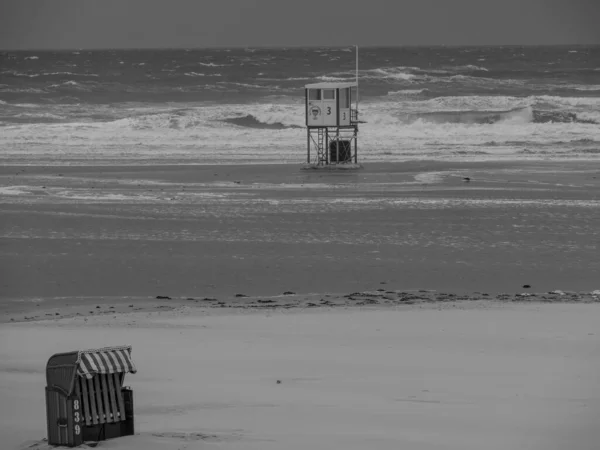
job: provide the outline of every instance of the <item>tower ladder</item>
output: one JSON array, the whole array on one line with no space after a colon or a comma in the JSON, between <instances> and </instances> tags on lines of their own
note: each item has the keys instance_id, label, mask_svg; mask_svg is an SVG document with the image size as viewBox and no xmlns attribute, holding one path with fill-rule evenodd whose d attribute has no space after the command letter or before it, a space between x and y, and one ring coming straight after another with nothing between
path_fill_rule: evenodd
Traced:
<instances>
[{"instance_id":1,"label":"tower ladder","mask_svg":"<svg viewBox=\"0 0 600 450\"><path fill-rule=\"evenodd\" d=\"M325 129L323 128L319 128L318 130L317 153L317 159L319 164L325 162L326 164L327 160L326 155L324 147L325 135Z\"/></svg>"}]
</instances>

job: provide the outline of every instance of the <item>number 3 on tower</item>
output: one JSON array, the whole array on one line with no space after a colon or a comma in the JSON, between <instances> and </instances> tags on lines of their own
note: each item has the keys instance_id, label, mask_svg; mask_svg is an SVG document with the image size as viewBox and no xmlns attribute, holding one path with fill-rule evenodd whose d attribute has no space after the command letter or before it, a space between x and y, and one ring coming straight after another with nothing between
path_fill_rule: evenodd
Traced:
<instances>
[{"instance_id":1,"label":"number 3 on tower","mask_svg":"<svg viewBox=\"0 0 600 450\"><path fill-rule=\"evenodd\" d=\"M327 107L327 115L331 115L331 107Z\"/></svg>"}]
</instances>

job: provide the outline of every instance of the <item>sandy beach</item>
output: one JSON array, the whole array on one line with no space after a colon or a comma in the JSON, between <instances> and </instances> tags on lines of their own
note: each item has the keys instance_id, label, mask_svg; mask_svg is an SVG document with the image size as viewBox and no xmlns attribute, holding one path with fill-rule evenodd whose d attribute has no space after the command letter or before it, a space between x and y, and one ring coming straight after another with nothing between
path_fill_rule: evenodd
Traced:
<instances>
[{"instance_id":1,"label":"sandy beach","mask_svg":"<svg viewBox=\"0 0 600 450\"><path fill-rule=\"evenodd\" d=\"M101 448L126 449L412 448L417 449L596 449L599 436L595 422L600 406L597 376L599 278L600 166L594 162L424 162L373 164L354 172L303 171L292 165L200 166L4 166L0 169L1 235L0 268L0 434L4 448L45 448L44 368L48 357L57 352L131 343L138 373L126 377L135 394L136 436L100 443Z\"/></svg>"},{"instance_id":2,"label":"sandy beach","mask_svg":"<svg viewBox=\"0 0 600 450\"><path fill-rule=\"evenodd\" d=\"M251 311L229 310L225 312L188 308L169 312L110 315L2 325L0 353L0 425L4 448L47 448L40 440L45 436L44 365L49 355L67 349L131 343L138 373L125 378L135 394L136 436L102 442L98 448L127 449L285 449L320 448L379 449L400 448L423 449L596 449L599 436L596 422L600 409L598 382L598 305L465 303L458 302L436 307L413 307L383 310L335 309Z\"/></svg>"}]
</instances>

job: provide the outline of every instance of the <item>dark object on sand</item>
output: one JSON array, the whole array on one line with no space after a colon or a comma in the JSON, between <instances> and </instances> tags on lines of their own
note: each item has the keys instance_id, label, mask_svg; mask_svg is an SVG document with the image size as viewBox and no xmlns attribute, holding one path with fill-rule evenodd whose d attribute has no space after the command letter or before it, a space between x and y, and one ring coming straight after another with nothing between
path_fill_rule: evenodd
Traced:
<instances>
[{"instance_id":1,"label":"dark object on sand","mask_svg":"<svg viewBox=\"0 0 600 450\"><path fill-rule=\"evenodd\" d=\"M277 384L281 384L281 380L277 380Z\"/></svg>"},{"instance_id":2,"label":"dark object on sand","mask_svg":"<svg viewBox=\"0 0 600 450\"><path fill-rule=\"evenodd\" d=\"M72 447L78 446L87 441L99 441L134 434L133 391L129 388L123 386L125 372L136 373L136 369L131 357L131 346L124 346L55 354L48 361L46 368L46 399L48 444Z\"/></svg>"},{"instance_id":3,"label":"dark object on sand","mask_svg":"<svg viewBox=\"0 0 600 450\"><path fill-rule=\"evenodd\" d=\"M235 297L248 297L247 295L243 294L235 294Z\"/></svg>"},{"instance_id":4,"label":"dark object on sand","mask_svg":"<svg viewBox=\"0 0 600 450\"><path fill-rule=\"evenodd\" d=\"M282 294L284 295L293 295L296 293L292 291L287 291Z\"/></svg>"},{"instance_id":5,"label":"dark object on sand","mask_svg":"<svg viewBox=\"0 0 600 450\"><path fill-rule=\"evenodd\" d=\"M521 287L525 288L531 288L531 286L527 284L526 284Z\"/></svg>"},{"instance_id":6,"label":"dark object on sand","mask_svg":"<svg viewBox=\"0 0 600 450\"><path fill-rule=\"evenodd\" d=\"M162 296L158 295L157 297L156 295L156 299L160 299L171 300L171 297L167 296Z\"/></svg>"},{"instance_id":7,"label":"dark object on sand","mask_svg":"<svg viewBox=\"0 0 600 450\"><path fill-rule=\"evenodd\" d=\"M465 177L464 176L463 181L468 182L472 181L471 180L471 178L469 177Z\"/></svg>"}]
</instances>

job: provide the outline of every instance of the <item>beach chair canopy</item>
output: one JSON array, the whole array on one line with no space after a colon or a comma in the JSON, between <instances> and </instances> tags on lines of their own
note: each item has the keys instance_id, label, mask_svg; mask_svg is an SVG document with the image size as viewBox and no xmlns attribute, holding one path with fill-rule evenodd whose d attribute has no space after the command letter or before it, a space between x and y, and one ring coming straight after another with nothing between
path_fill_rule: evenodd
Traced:
<instances>
[{"instance_id":1,"label":"beach chair canopy","mask_svg":"<svg viewBox=\"0 0 600 450\"><path fill-rule=\"evenodd\" d=\"M48 361L46 368L47 386L61 389L66 395L70 395L73 391L76 376L92 379L97 374L132 373L136 373L137 371L131 357L131 346L122 346L118 347L109 347L105 348L70 352L53 355Z\"/></svg>"},{"instance_id":2,"label":"beach chair canopy","mask_svg":"<svg viewBox=\"0 0 600 450\"><path fill-rule=\"evenodd\" d=\"M98 373L102 374L123 373L136 373L136 369L131 357L131 346L126 346L122 347L116 347L93 350L79 351L77 361L77 375L91 378Z\"/></svg>"}]
</instances>

